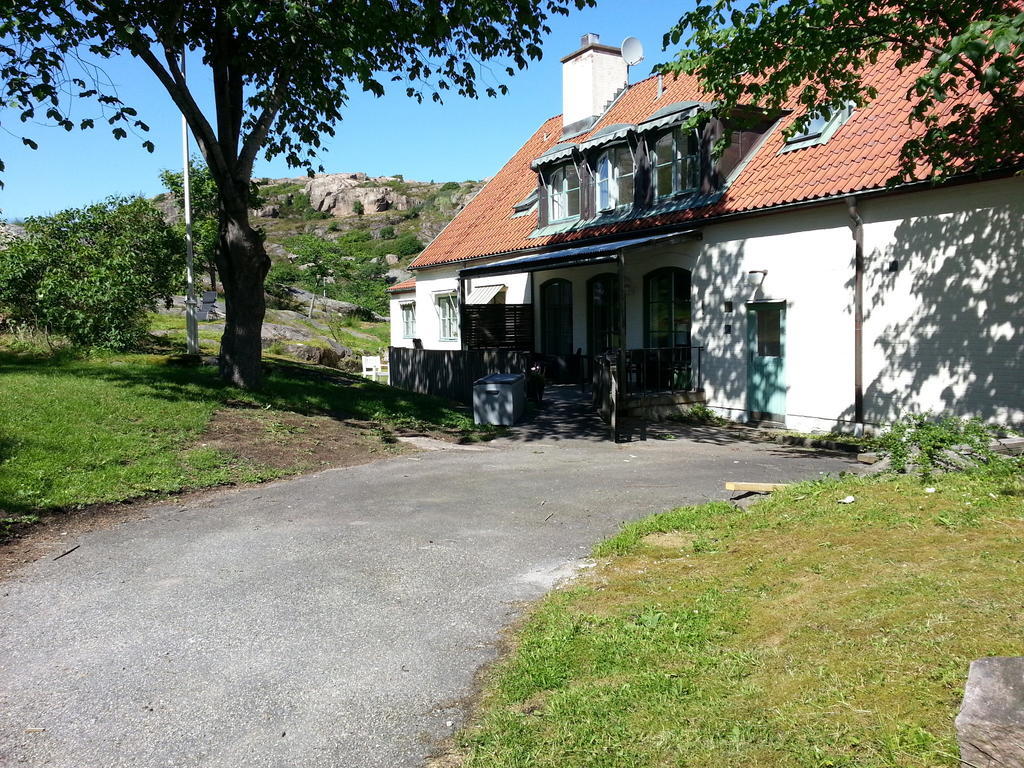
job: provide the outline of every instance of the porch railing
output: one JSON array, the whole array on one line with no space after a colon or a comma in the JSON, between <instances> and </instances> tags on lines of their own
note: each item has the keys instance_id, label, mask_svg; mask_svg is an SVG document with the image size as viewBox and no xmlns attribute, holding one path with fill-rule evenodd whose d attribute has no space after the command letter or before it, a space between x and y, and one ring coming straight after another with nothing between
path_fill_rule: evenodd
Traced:
<instances>
[{"instance_id":1,"label":"porch railing","mask_svg":"<svg viewBox=\"0 0 1024 768\"><path fill-rule=\"evenodd\" d=\"M702 376L703 346L683 346L679 347L627 349L621 385L625 395L682 392L697 392L703 389Z\"/></svg>"},{"instance_id":2,"label":"porch railing","mask_svg":"<svg viewBox=\"0 0 1024 768\"><path fill-rule=\"evenodd\" d=\"M604 421L609 424L613 441L619 442L623 433L622 414L627 406L627 397L639 397L641 402L649 395L678 392L698 392L703 390L702 376L703 346L634 349L626 351L624 361L620 366L618 353L609 353L595 357L592 375L593 403ZM640 425L641 439L646 439L646 416L641 414Z\"/></svg>"}]
</instances>

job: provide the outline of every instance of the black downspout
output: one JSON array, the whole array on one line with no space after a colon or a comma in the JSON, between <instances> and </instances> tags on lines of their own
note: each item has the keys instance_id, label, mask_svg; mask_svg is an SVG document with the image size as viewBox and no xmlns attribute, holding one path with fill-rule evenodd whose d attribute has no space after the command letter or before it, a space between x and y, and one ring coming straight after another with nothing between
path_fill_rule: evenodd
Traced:
<instances>
[{"instance_id":1,"label":"black downspout","mask_svg":"<svg viewBox=\"0 0 1024 768\"><path fill-rule=\"evenodd\" d=\"M619 296L619 347L617 357L617 370L615 400L612 412L612 426L613 442L618 443L621 435L620 411L624 409L626 398L626 323L627 315L625 283L624 248L617 251L617 276Z\"/></svg>"},{"instance_id":2,"label":"black downspout","mask_svg":"<svg viewBox=\"0 0 1024 768\"><path fill-rule=\"evenodd\" d=\"M467 328L466 323L467 315L465 307L466 305L466 285L467 279L460 276L459 281L458 290L456 296L459 312L459 329L460 347L464 350L468 349L466 338L466 334Z\"/></svg>"},{"instance_id":3,"label":"black downspout","mask_svg":"<svg viewBox=\"0 0 1024 768\"><path fill-rule=\"evenodd\" d=\"M863 430L864 418L863 364L863 301L864 254L863 223L855 196L846 197L850 221L850 226L855 244L854 273L854 415L855 429Z\"/></svg>"}]
</instances>

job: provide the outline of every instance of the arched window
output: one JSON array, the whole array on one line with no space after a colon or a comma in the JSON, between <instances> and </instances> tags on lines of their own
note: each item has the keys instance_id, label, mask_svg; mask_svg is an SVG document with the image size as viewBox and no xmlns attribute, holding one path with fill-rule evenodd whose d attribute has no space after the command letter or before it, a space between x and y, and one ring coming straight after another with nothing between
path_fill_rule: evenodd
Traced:
<instances>
[{"instance_id":1,"label":"arched window","mask_svg":"<svg viewBox=\"0 0 1024 768\"><path fill-rule=\"evenodd\" d=\"M590 355L596 355L619 347L618 329L619 325L619 287L617 275L609 272L592 277L587 283L588 321L588 350Z\"/></svg>"},{"instance_id":2,"label":"arched window","mask_svg":"<svg viewBox=\"0 0 1024 768\"><path fill-rule=\"evenodd\" d=\"M573 351L572 305L572 284L566 279L553 279L544 283L540 288L541 306L541 332L542 352L549 354L568 355Z\"/></svg>"},{"instance_id":3,"label":"arched window","mask_svg":"<svg viewBox=\"0 0 1024 768\"><path fill-rule=\"evenodd\" d=\"M633 204L634 197L634 165L632 153L628 146L620 146L608 150L599 157L597 164L596 196L597 210L603 211Z\"/></svg>"},{"instance_id":4,"label":"arched window","mask_svg":"<svg viewBox=\"0 0 1024 768\"><path fill-rule=\"evenodd\" d=\"M678 128L662 136L656 143L652 162L655 178L655 193L657 198L664 198L678 193L696 191L700 186L699 138L695 130L684 131Z\"/></svg>"},{"instance_id":5,"label":"arched window","mask_svg":"<svg viewBox=\"0 0 1024 768\"><path fill-rule=\"evenodd\" d=\"M644 291L645 346L651 348L690 346L691 312L690 290L691 286L690 272L684 269L669 267L652 271L644 277Z\"/></svg>"},{"instance_id":6,"label":"arched window","mask_svg":"<svg viewBox=\"0 0 1024 768\"><path fill-rule=\"evenodd\" d=\"M549 185L549 220L554 221L578 217L580 213L580 182L577 167L572 163L567 163L552 172Z\"/></svg>"}]
</instances>

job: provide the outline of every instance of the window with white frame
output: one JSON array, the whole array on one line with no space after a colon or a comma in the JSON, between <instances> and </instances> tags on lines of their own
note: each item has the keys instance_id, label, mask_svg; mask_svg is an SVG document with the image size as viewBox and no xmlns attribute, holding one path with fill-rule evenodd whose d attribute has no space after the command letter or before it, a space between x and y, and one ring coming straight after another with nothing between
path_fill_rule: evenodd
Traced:
<instances>
[{"instance_id":1,"label":"window with white frame","mask_svg":"<svg viewBox=\"0 0 1024 768\"><path fill-rule=\"evenodd\" d=\"M454 293L438 294L435 299L437 312L439 320L439 341L454 341L458 339L459 326L458 317L458 303Z\"/></svg>"},{"instance_id":2,"label":"window with white frame","mask_svg":"<svg viewBox=\"0 0 1024 768\"><path fill-rule=\"evenodd\" d=\"M605 211L632 204L634 199L634 164L632 152L628 146L621 146L610 149L601 155L597 164L596 199L598 211Z\"/></svg>"},{"instance_id":3,"label":"window with white frame","mask_svg":"<svg viewBox=\"0 0 1024 768\"><path fill-rule=\"evenodd\" d=\"M821 136L830 121L830 115L826 112L816 112L811 115L807 124L800 132L795 134L787 140L790 143L817 138Z\"/></svg>"},{"instance_id":4,"label":"window with white frame","mask_svg":"<svg viewBox=\"0 0 1024 768\"><path fill-rule=\"evenodd\" d=\"M568 163L554 170L551 175L549 185L549 221L555 221L578 217L580 213L580 181L578 171L574 163Z\"/></svg>"},{"instance_id":5,"label":"window with white frame","mask_svg":"<svg viewBox=\"0 0 1024 768\"><path fill-rule=\"evenodd\" d=\"M849 102L843 108L833 112L826 109L816 111L810 114L807 125L797 133L786 139L785 150L796 149L806 146L812 146L826 142L852 115L855 104Z\"/></svg>"},{"instance_id":6,"label":"window with white frame","mask_svg":"<svg viewBox=\"0 0 1024 768\"><path fill-rule=\"evenodd\" d=\"M416 334L416 306L415 302L411 301L400 305L403 338L408 339L414 338Z\"/></svg>"},{"instance_id":7,"label":"window with white frame","mask_svg":"<svg viewBox=\"0 0 1024 768\"><path fill-rule=\"evenodd\" d=\"M652 162L654 166L655 184L655 194L657 198L664 198L679 193L697 190L700 182L699 142L697 133L693 130L683 130L678 128L661 137L656 143Z\"/></svg>"}]
</instances>

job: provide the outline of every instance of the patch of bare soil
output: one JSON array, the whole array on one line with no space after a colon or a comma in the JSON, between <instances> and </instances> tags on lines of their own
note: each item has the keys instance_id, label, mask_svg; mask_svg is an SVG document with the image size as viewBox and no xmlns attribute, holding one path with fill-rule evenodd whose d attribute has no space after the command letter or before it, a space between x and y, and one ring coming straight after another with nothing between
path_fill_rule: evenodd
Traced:
<instances>
[{"instance_id":1,"label":"patch of bare soil","mask_svg":"<svg viewBox=\"0 0 1024 768\"><path fill-rule=\"evenodd\" d=\"M399 443L389 431L372 424L337 420L326 416L310 416L278 411L224 409L214 415L197 445L218 449L251 464L279 470L298 471L359 465L409 450L408 446Z\"/></svg>"},{"instance_id":2,"label":"patch of bare soil","mask_svg":"<svg viewBox=\"0 0 1024 768\"><path fill-rule=\"evenodd\" d=\"M657 548L674 550L687 548L691 547L693 543L697 538L695 534L679 531L672 531L670 532L654 533L644 536L642 540L644 544Z\"/></svg>"}]
</instances>

